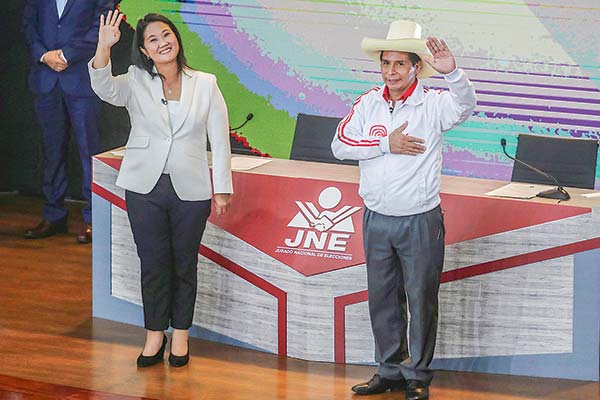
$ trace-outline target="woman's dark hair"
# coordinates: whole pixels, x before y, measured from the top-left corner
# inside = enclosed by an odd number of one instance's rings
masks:
[[[413,66],[417,64],[421,59],[420,56],[419,56],[415,53],[408,52],[407,54]],[[382,61],[383,54],[383,50],[381,53],[380,51],[380,61]]]
[[[150,23],[157,22],[161,22],[169,26],[169,27],[174,33],[178,42],[179,50],[176,61],[178,65],[178,69],[180,73],[184,72],[184,68],[190,68],[187,63],[184,53],[184,50],[180,34],[173,22],[163,15],[154,13],[151,13],[146,15],[138,21],[134,36],[131,56],[133,64],[149,73],[153,77],[161,75],[153,72],[154,62],[143,54],[140,49],[144,47],[144,34],[147,27]]]

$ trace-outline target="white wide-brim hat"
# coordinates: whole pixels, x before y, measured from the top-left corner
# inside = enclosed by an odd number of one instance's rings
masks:
[[[419,78],[427,78],[437,73],[428,63],[423,60],[423,56],[432,56],[426,44],[426,40],[421,38],[421,26],[413,21],[405,20],[399,20],[391,22],[386,39],[377,39],[365,37],[361,44],[361,49],[371,58],[378,62],[380,61],[380,54],[384,51],[397,51],[401,52],[414,53],[420,56],[422,60],[421,70],[418,75]]]

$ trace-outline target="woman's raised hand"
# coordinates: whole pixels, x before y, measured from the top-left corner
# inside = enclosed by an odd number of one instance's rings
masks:
[[[100,23],[98,41],[98,48],[107,48],[108,49],[115,45],[120,39],[121,35],[119,28],[123,15],[117,10],[109,11],[105,19],[103,15],[100,16]]]

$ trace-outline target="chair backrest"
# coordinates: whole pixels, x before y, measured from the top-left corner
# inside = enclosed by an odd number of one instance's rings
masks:
[[[313,161],[329,163],[356,165],[359,163],[353,160],[339,160],[334,157],[331,150],[331,143],[341,118],[319,116],[299,113],[297,118],[295,131],[290,158],[294,160]]]
[[[533,166],[555,177],[561,186],[594,189],[598,147],[598,140],[553,137],[536,135],[520,134],[518,140],[516,158]],[[553,184],[548,179],[520,164],[514,163],[511,181],[546,184]]]

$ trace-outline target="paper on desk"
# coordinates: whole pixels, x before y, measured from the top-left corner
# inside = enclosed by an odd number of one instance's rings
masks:
[[[252,157],[232,157],[231,162],[231,166],[232,170],[243,171],[250,170],[265,164],[271,162],[271,159],[266,158]]]
[[[505,197],[525,199],[529,199],[534,197],[540,192],[552,188],[553,186],[533,184],[527,183],[515,182],[511,182],[511,183],[489,192],[485,195],[500,197]]]
[[[587,193],[580,195],[583,197],[587,198],[591,198],[600,197],[600,192],[595,192],[591,193]]]

